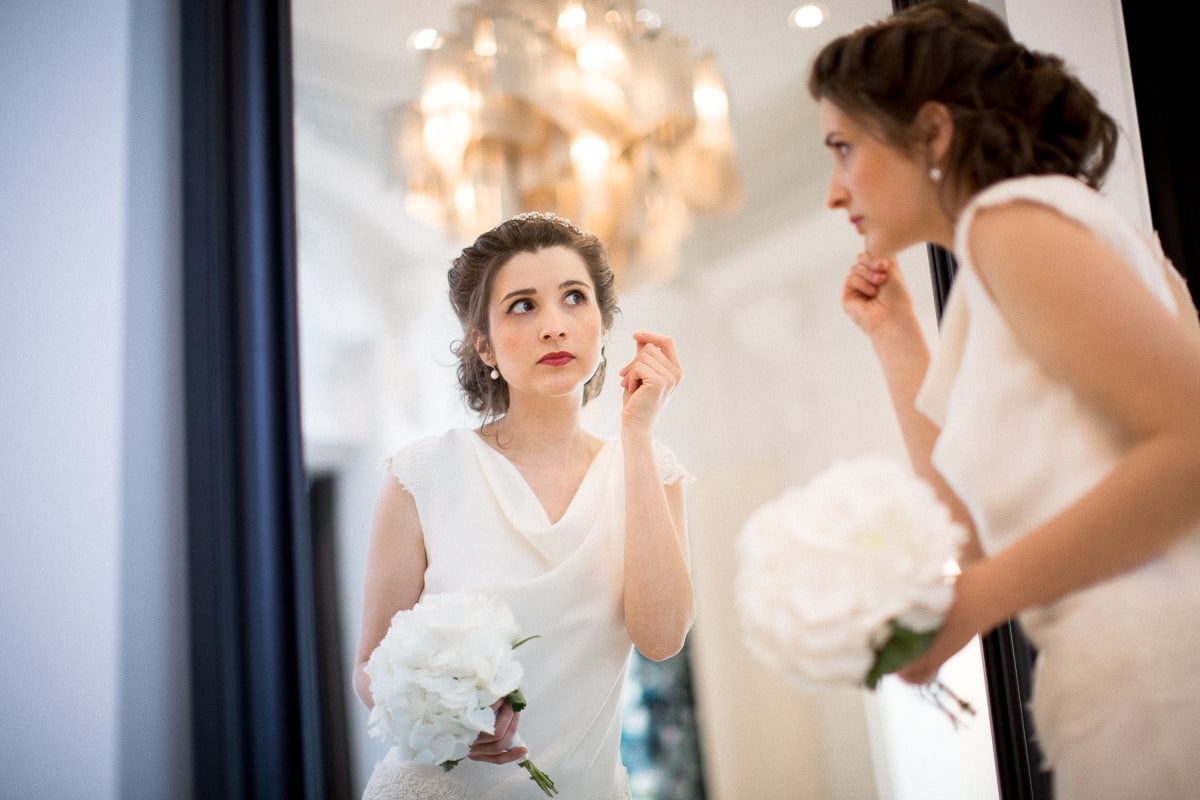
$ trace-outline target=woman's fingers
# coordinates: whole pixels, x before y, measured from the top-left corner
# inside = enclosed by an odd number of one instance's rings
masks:
[[[908,682],[918,684],[928,683],[935,678],[941,666],[970,642],[973,637],[991,630],[999,621],[997,607],[989,581],[988,563],[985,559],[962,571],[956,581],[954,599],[943,620],[940,630],[927,651],[899,671],[900,677]]]
[[[879,283],[872,280],[865,276],[852,272],[847,275],[844,285],[844,294],[851,296],[857,295],[869,298],[873,298],[877,296],[879,292]]]
[[[637,343],[637,351],[633,360],[621,370],[622,385],[627,394],[634,392],[643,384],[650,384],[668,395],[682,379],[682,374],[673,340],[668,336],[645,331],[640,331],[632,335]]]
[[[525,757],[528,751],[524,746],[514,746],[513,741],[516,736],[520,715],[501,699],[494,707],[496,711],[496,716],[494,732],[490,734],[481,733],[472,745],[468,755],[473,760],[496,764],[509,763]]]
[[[885,259],[874,259],[865,253],[861,253],[851,266],[849,274],[857,277],[871,285],[879,286],[886,282],[895,262]]]
[[[673,339],[669,336],[648,331],[638,331],[633,334],[633,337],[638,344],[640,350],[642,345],[653,344],[664,354],[668,361],[678,367],[679,362]]]
[[[882,286],[888,281],[890,269],[890,263],[885,260],[874,259],[865,253],[860,253],[857,259],[850,267],[844,282],[843,299],[849,301],[859,298],[873,299],[878,296]]]
[[[937,676],[939,664],[931,663],[931,659],[918,658],[898,672],[899,677],[910,684],[921,685],[932,682]]]

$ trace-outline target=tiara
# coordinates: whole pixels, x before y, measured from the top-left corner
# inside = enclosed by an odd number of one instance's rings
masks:
[[[551,212],[541,211],[531,211],[519,213],[513,216],[504,222],[500,223],[502,225],[508,222],[519,222],[533,220],[553,223],[564,227],[577,234],[583,235],[583,231],[566,218]]]

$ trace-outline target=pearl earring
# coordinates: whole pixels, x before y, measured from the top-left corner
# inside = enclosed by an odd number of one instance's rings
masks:
[[[943,175],[942,170],[936,166],[929,169],[929,178],[935,183],[939,183]]]
[[[494,366],[489,373],[491,380],[497,380],[500,376],[500,374]]]

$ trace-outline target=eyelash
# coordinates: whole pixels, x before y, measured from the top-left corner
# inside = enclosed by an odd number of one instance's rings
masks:
[[[520,298],[512,303],[508,308],[508,313],[528,313],[530,308],[518,310],[522,304],[532,307],[532,300],[528,298]],[[575,289],[567,292],[564,296],[564,301],[571,297],[578,298],[573,302],[568,303],[571,305],[581,305],[587,302],[587,295],[581,290]]]

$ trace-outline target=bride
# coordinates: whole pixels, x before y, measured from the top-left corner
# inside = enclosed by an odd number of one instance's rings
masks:
[[[584,800],[618,800],[630,794],[619,752],[621,693],[633,646],[650,659],[662,660],[679,652],[695,614],[682,491],[688,477],[669,451],[652,438],[653,424],[683,374],[671,338],[651,332],[636,333],[637,355],[620,373],[624,392],[619,440],[603,440],[580,427],[580,409],[601,390],[605,367],[602,344],[616,310],[612,274],[600,241],[557,216],[533,212],[505,221],[464,249],[449,272],[450,298],[465,334],[457,346],[459,383],[469,406],[484,417],[479,429],[455,430],[408,445],[389,460],[370,539],[355,689],[368,708],[374,703],[365,666],[397,610],[410,608],[426,593],[461,591],[494,595],[508,604],[523,632],[541,637],[521,648],[522,690],[529,704],[522,716],[499,704],[494,734],[477,738],[469,757],[448,773],[435,766],[400,763],[393,753],[375,768],[364,798],[543,798],[524,771],[509,765],[526,757],[526,746],[512,746],[520,715],[521,738],[564,796]]]
[[[974,534],[946,623],[928,652],[901,672],[912,683],[932,680],[940,664],[976,635],[1017,614],[1038,650],[1032,709],[1059,799],[1195,797],[1200,772],[1200,493],[1200,324],[1186,288],[1153,239],[1130,227],[1096,191],[1113,158],[1117,126],[1058,58],[1021,47],[998,18],[974,3],[931,0],[829,43],[814,62],[809,83],[834,163],[827,204],[845,211],[866,242],[844,283],[843,308],[870,339],[881,364],[915,470],[931,481]],[[960,264],[936,354],[929,356],[893,253],[924,240],[950,248]]]

